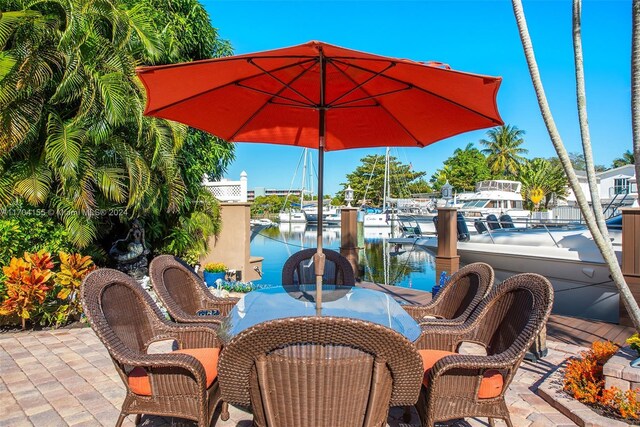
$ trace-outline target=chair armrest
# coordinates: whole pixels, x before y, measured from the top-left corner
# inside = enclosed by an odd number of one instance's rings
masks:
[[[113,358],[121,364],[136,367],[141,367],[151,371],[152,376],[154,373],[154,368],[181,368],[189,371],[193,376],[198,384],[198,388],[206,389],[206,373],[202,364],[194,357],[188,354],[178,353],[167,353],[145,354],[136,353],[121,345],[117,350],[112,348],[110,352]]]
[[[503,384],[500,394],[504,394],[509,385],[512,374],[517,368],[518,361],[503,353],[491,356],[457,355],[447,356],[437,361],[428,374],[427,379],[428,386],[427,391],[427,399],[445,399],[449,397],[466,398],[472,400],[477,398],[477,393],[483,378],[483,373],[489,370],[498,370],[503,377]]]
[[[429,324],[421,324],[421,335],[414,343],[417,349],[433,349],[450,351],[455,352],[461,342],[468,341],[476,342],[473,332],[476,330],[469,325],[451,325]]]
[[[218,310],[221,316],[225,316],[229,314],[229,313],[237,303],[239,300],[239,298],[224,298],[210,299],[208,298],[203,300],[201,305],[201,309],[214,310]]]
[[[221,341],[218,336],[218,325],[210,322],[209,323],[187,324],[182,324],[168,323],[159,328],[161,333],[152,339],[156,340],[159,338],[172,338],[178,341],[180,348],[194,348],[221,347]]]
[[[428,304],[426,305],[405,305],[401,307],[413,318],[419,323],[423,320],[424,316],[437,316],[437,307],[433,305]]]
[[[464,324],[465,320],[459,317],[454,319],[434,318],[430,318],[426,319],[422,318],[420,319],[416,319],[420,326],[445,326],[443,327],[458,326]]]

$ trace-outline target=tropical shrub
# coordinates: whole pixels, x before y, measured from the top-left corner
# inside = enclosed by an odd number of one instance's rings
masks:
[[[52,253],[57,253],[61,251],[69,251],[73,247],[68,238],[68,233],[63,225],[54,218],[46,215],[37,215],[39,210],[28,210],[23,207],[16,207],[11,216],[0,216],[0,265],[6,265],[14,257],[19,257],[26,252],[33,252],[43,250]],[[32,212],[36,215],[28,215]]]
[[[54,291],[56,298],[62,302],[56,311],[56,326],[71,320],[78,320],[82,310],[79,292],[82,281],[87,274],[96,269],[96,267],[90,256],[84,256],[78,253],[70,254],[63,252],[59,252],[60,264],[60,270],[55,276],[54,281],[56,286]]]
[[[194,256],[202,252],[208,238],[219,226],[214,215],[208,224],[201,217],[213,208],[203,207],[200,183],[203,173],[219,177],[233,158],[233,147],[209,135],[166,120],[143,117],[145,94],[134,73],[137,65],[167,63],[230,54],[230,44],[219,39],[204,8],[195,0],[116,0],[107,2],[96,0],[29,2],[22,0],[0,0],[0,102],[0,210],[16,201],[51,213],[65,228],[64,241],[84,250],[92,243],[100,241],[108,245],[115,239],[107,234],[118,230],[130,218],[140,218],[149,230],[149,243],[154,247],[172,247],[173,253]],[[3,255],[5,262],[20,249],[16,243]],[[194,231],[186,241],[179,231],[185,225]],[[49,250],[70,250],[68,246]],[[33,252],[36,247],[21,248]]]
[[[5,294],[1,295],[0,314],[6,317],[1,324],[11,324],[11,316],[16,316],[20,319],[24,330],[28,319],[33,326],[37,324],[59,326],[78,319],[82,311],[80,300],[79,290],[82,280],[88,273],[96,268],[91,257],[78,254],[59,253],[60,262],[58,272],[54,272],[54,261],[50,253],[43,250],[35,253],[26,253],[20,258],[13,257],[9,264],[3,267],[4,276],[2,280],[6,288]]]
[[[581,353],[581,357],[570,360],[566,366],[564,381],[564,390],[576,399],[584,403],[596,406],[605,412],[624,418],[637,419],[640,414],[640,404],[637,399],[637,394],[640,393],[640,389],[624,392],[614,387],[608,389],[604,388],[605,383],[602,371],[604,363],[617,351],[618,346],[610,342],[594,342],[589,350]]]
[[[33,254],[25,253],[23,258],[12,258],[8,266],[3,267],[3,272],[5,277],[6,295],[4,300],[0,306],[0,315],[7,315],[16,314],[21,318],[22,329],[26,329],[26,320],[30,318],[39,305],[44,303],[46,296],[52,285],[51,281],[53,274],[51,270],[53,263],[49,253],[43,251]]]

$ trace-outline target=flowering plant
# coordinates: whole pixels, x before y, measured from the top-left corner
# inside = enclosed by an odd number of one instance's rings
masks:
[[[204,265],[204,269],[206,272],[215,273],[226,272],[227,268],[225,264],[220,262],[212,262]]]
[[[630,347],[634,350],[640,355],[640,334],[636,333],[626,340],[626,343],[630,345]]]

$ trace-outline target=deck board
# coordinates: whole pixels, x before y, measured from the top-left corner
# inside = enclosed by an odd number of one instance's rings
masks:
[[[634,328],[605,322],[552,314],[547,324],[547,337],[551,340],[584,347],[588,347],[594,341],[609,340],[618,344],[624,344],[625,340],[635,332]],[[381,291],[392,295],[394,299],[409,304],[423,304],[431,300],[431,293],[414,289],[370,283],[371,282],[361,282],[357,286]]]

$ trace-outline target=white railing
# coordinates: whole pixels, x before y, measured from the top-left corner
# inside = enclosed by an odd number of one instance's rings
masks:
[[[221,181],[208,181],[206,177],[203,181],[203,186],[209,190],[220,202],[232,202],[247,203],[247,174],[243,171],[240,175],[240,181],[231,181],[223,178]]]

